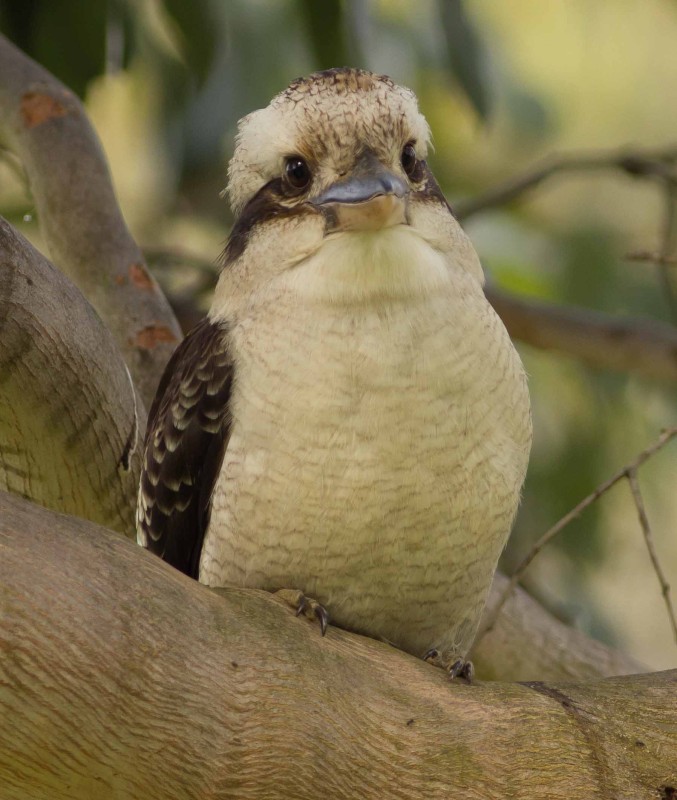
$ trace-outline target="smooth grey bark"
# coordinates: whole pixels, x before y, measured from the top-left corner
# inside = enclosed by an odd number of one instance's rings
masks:
[[[37,211],[38,220],[53,263],[77,284],[112,332],[129,367],[136,386],[146,405],[150,405],[163,368],[182,335],[174,314],[154,279],[147,270],[142,253],[128,231],[116,201],[106,160],[97,137],[77,97],[49,73],[25,55],[0,34],[0,142],[18,157],[25,171]]]
[[[0,218],[0,487],[55,509],[90,519],[131,535],[134,527],[133,518],[146,413],[114,338],[79,290],[4,220]]]

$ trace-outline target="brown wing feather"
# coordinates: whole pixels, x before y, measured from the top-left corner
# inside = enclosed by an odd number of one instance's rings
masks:
[[[137,530],[140,543],[186,574],[197,578],[203,541],[209,521],[212,492],[221,467],[230,432],[229,404],[233,377],[233,363],[229,353],[226,327],[205,319],[192,330],[175,351],[165,370],[150,411],[137,507]]]

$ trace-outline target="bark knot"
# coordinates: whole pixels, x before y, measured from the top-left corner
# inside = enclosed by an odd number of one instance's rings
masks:
[[[129,270],[129,276],[131,283],[139,289],[150,290],[154,289],[154,283],[152,278],[148,271],[143,264],[136,262],[130,265]]]
[[[175,343],[177,338],[171,329],[167,325],[154,324],[145,327],[138,332],[132,343],[134,346],[149,350],[161,343]]]
[[[38,126],[51,119],[64,116],[68,113],[67,107],[53,96],[45,93],[33,91],[29,91],[23,95],[20,108],[22,118],[25,126],[30,129]]]

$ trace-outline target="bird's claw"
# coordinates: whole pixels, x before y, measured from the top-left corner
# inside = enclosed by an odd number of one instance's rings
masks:
[[[291,606],[295,611],[297,617],[303,615],[309,619],[318,621],[320,625],[321,635],[325,636],[329,620],[329,615],[326,609],[317,601],[304,595],[302,591],[298,590],[293,590],[283,589],[276,592],[275,594]]]
[[[301,594],[296,611],[297,618],[302,614],[311,619],[316,619],[320,622],[321,633],[324,637],[329,620],[329,616],[327,610],[319,603],[311,598],[307,598],[305,595]]]
[[[465,679],[468,683],[472,683],[474,676],[474,666],[472,661],[459,658],[457,658],[450,662],[442,657],[437,649],[432,648],[424,655],[423,659],[428,662],[446,670],[450,680],[452,680],[459,677]]]
[[[465,679],[468,683],[472,683],[474,676],[474,666],[471,660],[457,659],[448,669],[449,676],[452,680],[457,677]]]

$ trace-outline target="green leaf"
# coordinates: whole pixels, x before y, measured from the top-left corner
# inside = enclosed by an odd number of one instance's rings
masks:
[[[306,31],[312,51],[315,64],[317,69],[324,69],[349,65],[349,57],[346,39],[346,28],[344,18],[343,3],[339,0],[297,0],[298,8],[305,25]]]
[[[105,71],[105,48],[108,2],[83,2],[79,0],[25,0],[21,3],[14,0],[1,0],[0,5],[0,19],[7,35],[28,54],[79,95],[83,96],[90,80]]]
[[[179,45],[187,66],[196,76],[199,83],[203,83],[208,76],[213,63],[217,45],[217,40],[220,24],[213,10],[210,0],[164,0],[164,8],[176,25],[180,36]]]
[[[490,116],[492,103],[488,75],[489,54],[476,28],[468,17],[462,0],[438,0],[443,31],[446,39],[448,60],[451,71],[480,117],[485,120]]]

